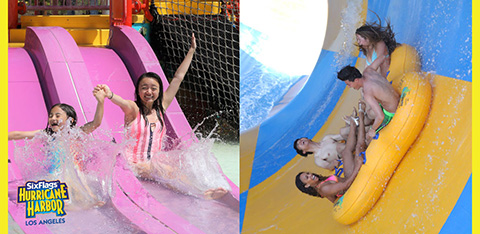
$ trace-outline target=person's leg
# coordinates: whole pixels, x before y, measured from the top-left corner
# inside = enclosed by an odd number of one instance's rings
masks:
[[[368,114],[365,114],[363,120],[364,118],[364,122],[365,126],[369,126],[373,124],[374,120],[374,119],[369,118]]]
[[[357,118],[358,114],[357,116],[357,111],[354,107],[352,113],[350,116],[345,115],[341,118],[345,121],[346,125],[345,126],[347,127],[347,131],[346,135],[348,135],[348,128],[350,124],[351,117],[356,118]],[[346,137],[345,138],[346,140]]]
[[[350,129],[346,143],[345,149],[341,152],[343,164],[344,172],[344,177],[347,178],[353,173],[354,167],[354,156],[353,151],[356,145],[356,128],[357,128],[353,119],[351,119],[350,128]]]
[[[350,131],[350,122],[352,119],[353,118],[357,119],[358,122],[357,111],[354,107],[352,113],[350,116],[345,115],[341,118],[345,121],[346,124],[345,127],[341,128],[339,132],[339,134],[343,139],[347,139]],[[356,122],[353,123],[356,125]]]
[[[356,155],[359,155],[360,153],[365,151],[366,149],[365,137],[366,131],[364,120],[365,111],[366,105],[363,101],[360,100],[358,104],[359,106],[359,129],[357,141],[355,151],[356,151]]]
[[[348,135],[350,131],[350,127],[349,127],[350,125],[345,126],[347,127],[342,127],[339,132],[340,136],[344,139],[347,139],[348,137]],[[364,124],[365,126],[364,128],[365,132],[368,131],[369,126],[366,124]],[[365,123],[365,121],[369,118],[365,117],[365,119],[364,123]]]

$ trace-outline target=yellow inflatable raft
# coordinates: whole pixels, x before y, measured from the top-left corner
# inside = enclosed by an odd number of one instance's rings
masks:
[[[373,140],[366,151],[366,162],[362,167],[355,180],[344,196],[340,198],[335,202],[333,211],[335,220],[346,225],[354,223],[364,216],[375,204],[382,194],[388,182],[394,171],[411,145],[415,141],[423,126],[429,112],[431,97],[431,86],[427,78],[420,70],[418,55],[413,47],[406,45],[402,45],[393,52],[391,61],[390,70],[388,77],[395,89],[402,95],[395,115],[389,124],[379,132],[379,136],[377,140]]]

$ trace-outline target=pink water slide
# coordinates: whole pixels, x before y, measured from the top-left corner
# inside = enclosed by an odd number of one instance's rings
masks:
[[[111,27],[109,46],[105,48],[83,48],[78,46],[67,31],[58,27],[37,27],[27,28],[25,48],[9,48],[9,131],[18,130],[32,130],[44,128],[47,124],[48,108],[57,103],[67,103],[73,106],[77,112],[79,126],[93,119],[97,102],[92,95],[93,87],[98,84],[107,84],[117,94],[126,99],[134,100],[134,84],[139,76],[146,72],[155,72],[161,76],[164,86],[168,87],[168,82],[154,53],[146,40],[136,31],[130,27]],[[227,178],[232,188],[231,194],[221,202],[204,200],[176,193],[152,182],[139,181],[129,169],[123,157],[117,156],[113,177],[114,196],[111,201],[101,208],[70,212],[66,215],[68,225],[29,226],[25,217],[25,205],[16,203],[14,196],[10,198],[9,209],[10,215],[25,233],[63,233],[67,232],[94,233],[222,233],[237,233],[239,225],[238,210],[239,188]],[[187,135],[192,131],[176,99],[166,111],[167,134],[175,138]],[[106,100],[104,118],[100,128],[109,131],[113,129],[116,142],[121,141],[122,135],[118,130],[123,122],[123,114],[119,108]],[[22,174],[17,167],[13,155],[14,144],[9,142],[9,174],[10,190],[22,182]],[[16,145],[21,146],[21,141]]]

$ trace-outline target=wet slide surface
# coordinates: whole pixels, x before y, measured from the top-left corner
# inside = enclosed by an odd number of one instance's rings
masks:
[[[222,201],[199,199],[191,196],[178,193],[173,191],[154,181],[141,181],[145,189],[158,201],[173,212],[186,220],[199,229],[206,233],[237,233],[239,229],[239,214],[238,209],[231,208],[234,203],[238,206],[238,202],[228,202],[235,199],[228,195]]]
[[[325,39],[316,64],[302,90],[281,110],[257,126],[242,132],[241,141],[241,229],[243,233],[315,233],[319,231],[327,233],[383,233],[387,232],[404,233],[471,233],[471,135],[471,81],[471,1],[456,2],[442,1],[436,4],[417,1],[328,1],[328,18]],[[354,224],[346,226],[337,223],[333,218],[333,204],[327,200],[304,195],[295,187],[294,178],[300,171],[310,171],[327,175],[332,173],[316,166],[312,157],[297,156],[292,146],[294,140],[301,137],[310,137],[319,142],[326,134],[336,134],[344,124],[340,116],[350,113],[360,96],[359,92],[347,88],[335,77],[340,56],[345,65],[350,64],[363,69],[365,62],[364,56],[344,56],[342,44],[355,42],[354,31],[344,32],[344,26],[369,21],[376,20],[376,16],[366,9],[374,10],[382,20],[389,17],[398,42],[415,46],[421,58],[423,71],[435,73],[430,80],[432,87],[432,101],[429,115],[419,136],[398,166],[380,198],[367,215]],[[255,29],[255,25],[246,25]],[[352,38],[344,37],[351,34]]]
[[[16,108],[10,112],[10,118],[15,120],[10,122],[9,130],[29,130],[42,128],[47,122],[47,106],[59,102],[70,103],[77,111],[79,126],[92,119],[95,111],[96,102],[91,93],[95,84],[107,83],[118,95],[128,99],[133,99],[134,87],[131,77],[136,77],[147,70],[156,72],[163,75],[163,81],[167,82],[155,56],[146,42],[136,31],[130,28],[116,28],[109,48],[79,48],[68,33],[63,28],[34,28],[27,30],[27,38],[34,38],[26,41],[26,49],[21,48],[9,49],[11,61],[11,70],[19,70],[29,68],[28,72],[23,71],[23,76],[17,76],[29,81],[10,79],[11,90],[22,89],[32,86],[35,92],[10,92],[9,100],[17,107],[32,100],[38,102],[37,109]],[[202,227],[199,223],[193,224],[188,219],[189,215],[194,217],[199,215],[202,205],[196,208],[193,196],[185,198],[191,200],[190,212],[183,212],[180,217],[173,208],[180,203],[170,202],[165,206],[150,194],[166,192],[160,187],[150,186],[148,192],[129,169],[122,157],[117,157],[113,177],[114,198],[103,207],[84,211],[72,211],[66,216],[68,225],[57,225],[47,229],[43,226],[33,229],[24,225],[25,214],[24,208],[19,210],[12,206],[8,207],[12,217],[25,232],[39,233],[37,231],[60,233],[73,230],[85,233],[93,233],[101,230],[114,233],[159,233],[220,233],[223,227],[218,224],[218,229]],[[104,119],[99,131],[112,131],[117,142],[122,141],[123,114],[119,108],[106,100]],[[230,207],[217,202],[209,201],[209,207],[216,211],[204,214],[205,219],[209,219],[213,222],[226,223],[238,231],[238,211],[232,213]],[[191,130],[175,100],[167,111],[168,125],[167,133],[173,137],[182,135]],[[38,113],[38,122],[30,121],[28,125],[24,123],[27,109],[30,115],[34,112]],[[9,174],[17,176],[12,178],[21,178],[21,172],[15,169],[16,163],[12,162],[10,166]],[[238,188],[231,182],[234,196],[238,197]],[[174,198],[180,194],[171,193],[169,197]],[[218,215],[223,212],[230,215]],[[37,77],[36,71],[42,75]],[[93,225],[84,225],[89,222]],[[23,99],[21,95],[28,98]],[[30,52],[30,57],[26,51]]]

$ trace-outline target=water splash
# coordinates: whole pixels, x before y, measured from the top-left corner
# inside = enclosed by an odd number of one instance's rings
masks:
[[[240,73],[241,78],[240,89],[240,133],[251,128],[265,120],[276,103],[281,100],[288,90],[302,78],[302,76],[286,74],[265,66],[246,53],[242,51],[241,61],[242,67]]]
[[[356,42],[355,32],[357,28],[361,26],[363,22],[361,15],[362,9],[362,0],[355,0],[353,1],[348,1],[346,8],[342,10],[341,15],[341,29],[343,38],[342,39],[342,46],[339,52],[335,56],[335,64],[336,70],[340,70],[343,67],[349,64],[354,53],[359,49],[355,46]]]
[[[122,149],[122,145],[100,139],[84,133],[80,128],[75,127],[73,128],[65,128],[56,133],[50,135],[43,131],[38,134],[31,140],[25,140],[24,146],[20,147],[15,144],[14,157],[16,163],[21,172],[24,181],[51,180],[59,180],[66,183],[69,188],[69,193],[70,199],[67,203],[67,209],[84,209],[99,206],[104,204],[114,195],[112,191],[112,174],[116,156]]]
[[[163,150],[152,155],[151,160],[130,165],[132,170],[139,177],[146,179],[153,180],[169,188],[184,194],[191,195],[197,197],[203,197],[205,190],[221,188],[231,192],[231,187],[221,171],[221,168],[212,152],[213,145],[216,140],[214,131],[218,125],[218,122],[206,137],[195,131],[202,125],[203,121],[195,127],[190,134],[177,139],[173,139],[167,136],[163,140]],[[204,119],[216,117],[216,114],[214,114]]]

